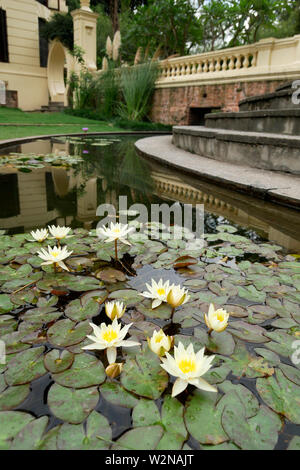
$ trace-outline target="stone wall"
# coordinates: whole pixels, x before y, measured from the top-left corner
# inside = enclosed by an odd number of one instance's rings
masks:
[[[194,86],[184,86],[156,89],[154,94],[150,116],[152,121],[172,125],[186,125],[190,124],[189,113],[190,108],[219,108],[225,112],[239,110],[238,105],[239,101],[248,97],[258,95],[275,91],[276,88],[285,83],[283,80],[272,80],[268,81],[260,81],[242,82],[218,84]]]

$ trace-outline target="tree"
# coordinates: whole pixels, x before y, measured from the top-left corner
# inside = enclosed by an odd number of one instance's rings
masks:
[[[128,17],[126,27],[121,28],[123,43],[122,56],[131,61],[137,49],[140,46],[150,51],[150,56],[159,46],[161,49],[161,57],[167,57],[174,54],[184,55],[196,44],[200,42],[202,35],[202,28],[196,16],[196,8],[191,4],[189,0],[161,0],[158,2],[155,0],[149,0],[148,4],[137,8],[133,15]]]

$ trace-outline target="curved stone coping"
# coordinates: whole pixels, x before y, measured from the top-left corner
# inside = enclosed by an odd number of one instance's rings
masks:
[[[55,137],[79,136],[80,137],[92,136],[96,136],[127,135],[170,135],[172,132],[164,131],[117,131],[113,131],[109,132],[102,132],[80,133],[69,133],[57,134],[41,135],[24,137],[4,140],[0,140],[0,148],[2,148],[16,144],[28,143],[33,141],[42,139],[43,140]]]
[[[223,185],[230,189],[250,194],[269,201],[296,208],[300,208],[300,177],[288,174],[252,168],[231,163],[218,161],[205,157],[199,156],[178,148],[173,145],[171,136],[160,136],[158,137],[151,137],[138,140],[135,144],[136,149],[141,156],[148,157],[158,161],[166,166],[178,169],[186,173],[190,173],[206,181]]]
[[[300,137],[280,134],[280,135],[271,133],[257,132],[250,132],[230,130],[214,128],[207,128],[204,126],[173,126],[173,134],[187,135],[203,137],[226,141],[253,144],[267,145],[287,147],[300,148]]]
[[[280,97],[290,96],[295,92],[291,89],[286,89],[286,85],[283,86],[278,88],[276,91],[260,95],[256,95],[245,98],[239,101],[239,106],[241,106],[245,105],[249,103],[264,101],[265,101]]]

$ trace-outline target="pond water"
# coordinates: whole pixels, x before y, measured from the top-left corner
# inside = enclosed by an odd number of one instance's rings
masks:
[[[134,149],[135,136],[114,136],[110,136],[40,140],[0,150],[0,340],[6,344],[6,362],[0,365],[0,449],[226,449],[300,449],[300,262],[300,214],[292,209],[281,207],[209,184],[138,157]],[[119,245],[119,261],[114,259],[114,246],[100,242],[94,230],[99,219],[95,214],[98,206],[104,203],[118,205],[118,195],[127,196],[128,206],[139,202],[149,207],[155,203],[205,204],[205,244],[201,250],[186,240],[151,240],[146,235],[133,237],[131,246]],[[161,368],[159,359],[149,350],[146,339],[160,328],[186,346],[192,342],[196,351],[205,346],[205,354],[214,355],[213,367],[203,378],[218,388],[218,393],[200,391],[191,385],[175,399],[170,396],[175,377],[168,377]],[[127,309],[121,320],[123,324],[133,323],[128,334],[142,345],[131,348],[118,348],[117,362],[123,364],[122,374],[112,379],[106,376],[107,357],[104,351],[83,351],[82,347],[90,344],[91,321],[97,325],[109,321],[105,314],[104,304],[107,299],[124,301]],[[66,261],[71,272],[54,273],[51,266],[41,266],[41,259],[35,256],[41,244],[30,241],[29,231],[51,224],[71,226],[73,236],[64,242],[74,254]],[[187,303],[176,309],[172,320],[172,308],[165,303],[152,310],[150,301],[140,296],[152,278],[169,280],[188,289],[191,297]],[[229,327],[223,332],[208,335],[204,315],[212,302],[230,313]],[[55,244],[52,239],[44,244]]]

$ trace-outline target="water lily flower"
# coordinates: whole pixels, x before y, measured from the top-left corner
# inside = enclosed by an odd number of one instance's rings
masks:
[[[187,290],[183,288],[179,285],[175,285],[173,284],[170,288],[169,292],[167,296],[167,300],[168,304],[175,308],[182,305],[187,302],[190,298],[190,295],[188,294],[188,290]]]
[[[200,376],[204,375],[211,367],[211,364],[215,356],[205,356],[203,347],[199,352],[195,353],[191,343],[186,350],[180,341],[177,347],[174,348],[174,358],[168,353],[166,353],[166,358],[161,358],[162,362],[161,367],[171,375],[177,377],[172,390],[172,398],[184,391],[189,383],[200,389],[211,392],[217,392],[217,389],[211,385]]]
[[[117,347],[131,347],[141,345],[138,342],[130,340],[124,340],[127,333],[132,324],[131,323],[121,328],[121,324],[118,324],[116,317],[111,325],[107,325],[103,322],[99,327],[91,322],[90,325],[93,329],[94,335],[89,335],[87,336],[93,343],[82,348],[86,350],[102,350],[106,349],[109,364],[115,363],[117,355]]]
[[[40,229],[42,230],[31,231],[30,233],[34,240],[28,240],[34,242],[36,241],[41,243],[48,238],[49,234],[47,229]]]
[[[162,302],[167,302],[167,298],[170,288],[169,281],[164,282],[161,278],[158,283],[153,279],[151,279],[151,285],[147,284],[146,285],[148,292],[146,291],[140,294],[144,297],[154,299],[152,303],[152,309],[153,309],[161,305]]]
[[[51,225],[53,226],[48,226],[48,228],[53,238],[55,238],[59,241],[65,238],[69,238],[73,236],[74,235],[68,235],[71,229],[71,228],[63,226],[57,226]]]
[[[149,347],[153,352],[159,356],[164,356],[166,352],[168,352],[171,348],[173,344],[173,337],[171,337],[165,334],[162,329],[159,331],[154,331],[153,334],[151,338],[147,338],[147,340]]]
[[[119,239],[123,244],[131,245],[129,241],[126,238],[128,234],[134,230],[134,226],[129,228],[128,224],[124,224],[118,223],[115,224],[111,222],[110,227],[97,227],[97,233],[100,238],[106,238],[105,243],[115,242],[115,259],[118,260],[117,243]]]
[[[69,271],[68,267],[67,267],[63,261],[71,255],[73,251],[68,252],[65,246],[63,248],[59,247],[56,246],[52,248],[48,245],[48,251],[42,248],[41,251],[37,252],[38,256],[45,261],[41,264],[44,265],[48,265],[53,264],[54,266],[55,272],[57,267],[58,266],[67,271]]]
[[[215,310],[214,304],[210,304],[209,308],[208,315],[205,314],[205,322],[211,333],[212,329],[213,330],[217,332],[221,332],[225,330],[228,325],[229,313],[227,313],[227,311],[223,309],[219,309]]]
[[[105,305],[105,310],[106,314],[112,321],[116,318],[118,319],[122,317],[126,309],[126,307],[123,302],[115,301],[111,301],[113,302],[106,302]]]

